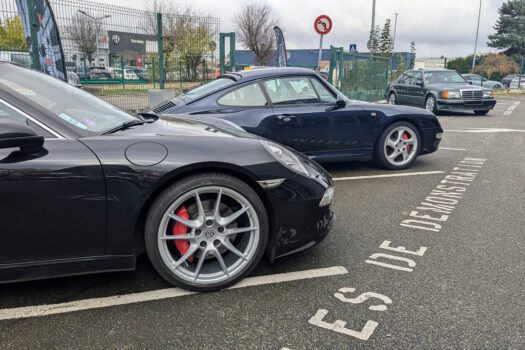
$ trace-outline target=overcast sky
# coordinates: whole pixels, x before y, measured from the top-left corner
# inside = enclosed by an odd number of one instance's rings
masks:
[[[376,23],[382,26],[387,18],[391,18],[393,31],[395,12],[399,13],[395,51],[408,51],[410,41],[415,40],[418,57],[454,57],[467,55],[473,53],[479,5],[479,0],[377,0]],[[359,51],[365,51],[371,24],[372,0],[267,0],[273,9],[274,14],[279,20],[285,36],[287,48],[318,48],[319,38],[313,30],[313,21],[317,15],[325,14],[331,17],[334,22],[332,32],[324,37],[324,48],[330,45],[347,47],[351,43],[356,43]],[[193,0],[185,2],[203,13],[220,18],[221,31],[236,31],[232,15],[248,2],[244,0]],[[483,0],[478,47],[478,52],[490,52],[494,50],[487,47],[487,36],[494,32],[493,27],[497,18],[497,9],[505,0]],[[144,9],[147,0],[109,0],[105,2]],[[185,3],[178,0],[176,4]]]

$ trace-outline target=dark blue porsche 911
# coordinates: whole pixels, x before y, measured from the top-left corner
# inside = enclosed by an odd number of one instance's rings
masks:
[[[281,143],[295,149],[320,162],[351,160],[376,160],[388,169],[404,169],[411,165],[418,155],[431,153],[437,150],[442,137],[443,131],[437,118],[430,112],[419,108],[378,104],[349,100],[312,70],[299,68],[268,68],[249,71],[227,73],[208,83],[155,107],[151,112],[167,118],[171,115],[184,115],[202,122],[210,122],[239,127],[247,131]]]

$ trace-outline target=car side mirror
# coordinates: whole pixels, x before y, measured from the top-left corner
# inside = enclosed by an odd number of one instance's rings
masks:
[[[468,81],[467,80],[468,84],[472,85],[474,83],[472,81]]]
[[[346,106],[346,101],[341,99],[342,100],[337,100],[334,105],[330,107],[326,110],[327,112],[339,109],[345,108]]]
[[[416,82],[416,86],[423,87],[424,85],[423,80],[417,80]]]
[[[41,152],[43,149],[44,137],[37,135],[33,129],[26,125],[8,120],[0,120],[0,149],[14,148],[18,147],[22,153],[29,155]]]

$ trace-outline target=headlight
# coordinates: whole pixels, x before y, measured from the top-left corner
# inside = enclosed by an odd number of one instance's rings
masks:
[[[269,141],[261,141],[262,144],[269,153],[278,161],[283,165],[289,169],[295,172],[304,176],[308,177],[310,176],[303,164],[302,161],[291,152],[284,147]]]
[[[444,91],[441,93],[441,97],[444,99],[457,99],[461,98],[461,95],[459,91]]]
[[[483,98],[493,98],[493,91],[491,90],[484,90],[483,93]]]
[[[324,194],[319,204],[319,207],[323,207],[331,204],[333,199],[334,192],[334,188],[332,187],[330,187],[326,189]]]

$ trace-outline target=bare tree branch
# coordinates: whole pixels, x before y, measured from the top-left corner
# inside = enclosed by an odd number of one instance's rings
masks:
[[[272,8],[267,4],[259,4],[253,3],[246,6],[238,13],[234,17],[234,21],[238,28],[238,36],[240,41],[245,47],[254,52],[257,65],[267,65],[272,57],[275,46],[275,36],[272,28],[278,24],[278,20],[271,17]]]

